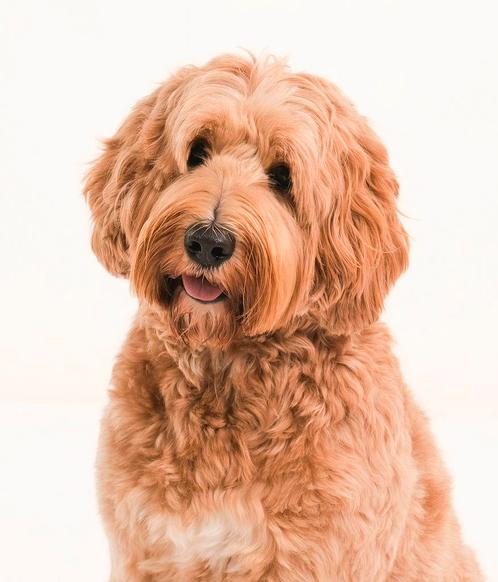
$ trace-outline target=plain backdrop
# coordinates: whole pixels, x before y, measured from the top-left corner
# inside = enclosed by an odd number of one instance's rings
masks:
[[[0,408],[0,554],[7,550],[0,566],[0,580],[7,582],[35,580],[105,580],[107,573],[106,547],[95,509],[92,469],[98,425],[113,362],[137,306],[126,281],[114,279],[102,269],[89,249],[90,217],[80,192],[88,162],[99,154],[99,139],[112,135],[132,105],[182,64],[200,64],[219,53],[247,50],[289,57],[290,67],[325,76],[339,85],[354,101],[385,142],[401,185],[400,206],[411,241],[411,266],[388,298],[384,319],[390,324],[406,380],[434,423],[434,428],[455,481],[455,500],[467,539],[475,546],[490,579],[498,580],[495,558],[498,474],[498,341],[498,49],[495,2],[409,1],[316,2],[311,0],[150,2],[1,0],[0,20]]]

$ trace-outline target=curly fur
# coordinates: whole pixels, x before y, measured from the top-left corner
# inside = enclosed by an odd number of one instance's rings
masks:
[[[136,106],[90,171],[85,190],[95,224],[92,241],[94,251],[111,274],[129,277],[141,307],[114,369],[110,401],[102,423],[98,463],[99,502],[111,546],[113,582],[214,581],[481,581],[475,558],[462,542],[450,499],[450,484],[426,421],[404,385],[386,329],[377,321],[388,290],[407,266],[408,243],[396,209],[398,186],[382,144],[353,106],[332,84],[307,74],[292,74],[280,60],[221,56],[201,68],[185,67]],[[187,228],[197,222],[220,224],[236,236],[235,254],[217,269],[206,269],[190,261],[182,244]],[[185,274],[203,277],[225,290],[226,300],[212,304],[201,304],[168,283]],[[289,196],[273,191],[266,172],[274,161],[287,163],[292,172],[293,188]],[[201,135],[209,144],[209,158],[199,168],[187,169],[189,146]]]

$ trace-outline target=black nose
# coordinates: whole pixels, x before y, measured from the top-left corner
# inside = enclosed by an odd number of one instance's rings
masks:
[[[226,229],[212,224],[207,225],[202,223],[198,223],[191,226],[185,234],[184,245],[187,253],[190,258],[199,264],[205,267],[216,267],[231,257],[233,253],[235,245],[235,239]]]

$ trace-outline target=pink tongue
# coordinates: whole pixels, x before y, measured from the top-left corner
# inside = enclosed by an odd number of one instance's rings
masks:
[[[199,277],[199,278],[187,275],[182,275],[182,283],[187,294],[196,299],[203,301],[212,301],[218,298],[222,294],[222,290],[218,287],[210,284],[204,277]]]

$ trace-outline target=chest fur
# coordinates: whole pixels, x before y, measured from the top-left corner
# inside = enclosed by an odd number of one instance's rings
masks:
[[[215,569],[238,568],[243,556],[255,553],[255,544],[261,544],[258,563],[262,562],[268,538],[276,539],[292,554],[299,554],[300,531],[325,532],[331,527],[333,513],[362,507],[374,482],[377,502],[385,505],[389,503],[386,491],[401,463],[397,460],[408,445],[399,427],[404,412],[396,375],[392,377],[367,354],[363,363],[357,356],[351,366],[345,353],[339,358],[316,350],[313,359],[275,352],[259,359],[248,353],[236,359],[229,368],[213,369],[193,361],[173,362],[167,358],[150,362],[145,352],[142,363],[121,361],[117,368],[110,407],[104,421],[101,464],[104,490],[108,481],[116,518],[132,539],[142,539],[151,571],[200,563]]]

